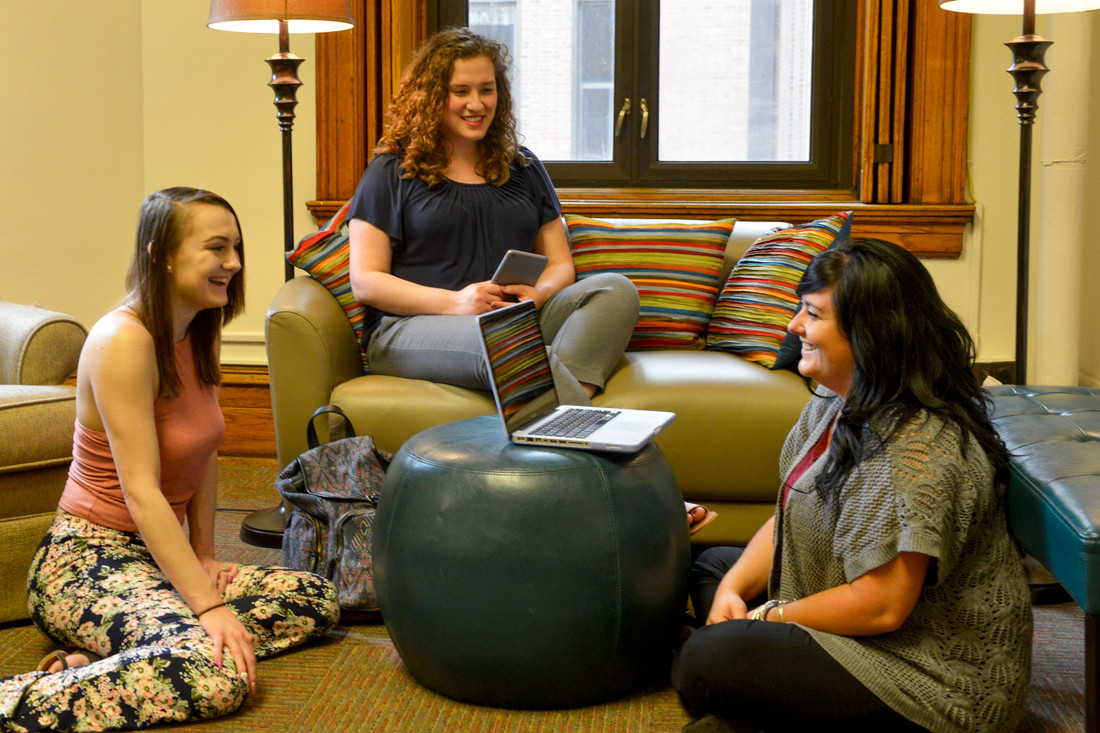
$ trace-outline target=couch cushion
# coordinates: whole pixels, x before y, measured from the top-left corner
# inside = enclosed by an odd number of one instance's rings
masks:
[[[628,350],[665,349],[703,349],[706,330],[717,293],[725,249],[735,222],[731,219],[694,223],[669,222],[660,224],[617,225],[609,222],[573,215],[565,215],[578,280],[602,272],[615,272],[626,276],[637,286],[640,297],[640,316],[629,344]]]
[[[303,238],[295,250],[286,256],[287,261],[306,272],[329,290],[343,309],[355,332],[357,341],[361,341],[363,324],[366,308],[355,300],[351,289],[349,273],[349,232],[347,214],[350,204],[350,199],[337,211],[321,229]],[[366,355],[361,353],[364,367],[366,369]]]
[[[342,408],[359,435],[371,435],[380,449],[395,452],[411,437],[421,431],[442,423],[456,421],[487,414],[496,414],[496,409],[490,393],[447,384],[387,375],[370,375],[349,380],[337,385],[332,391],[329,401]]]
[[[604,407],[664,410],[676,412],[676,418],[655,440],[673,466],[683,493],[694,501],[725,500],[744,502],[774,502],[780,485],[779,454],[786,437],[811,395],[802,377],[787,371],[769,371],[734,355],[715,351],[687,352],[680,350],[628,352],[609,378],[604,391],[594,397],[593,404]]]
[[[793,340],[787,342],[787,349],[780,350],[788,336],[786,328],[798,308],[797,286],[810,261],[834,242],[846,240],[850,234],[851,212],[840,212],[831,216],[764,236],[755,242],[734,267],[716,303],[706,336],[706,348],[731,352],[770,368],[783,368],[798,360]]]
[[[10,438],[0,442],[0,474],[68,464],[72,456],[75,415],[75,387],[65,385],[51,386],[34,386],[4,385],[0,388],[0,434]]]

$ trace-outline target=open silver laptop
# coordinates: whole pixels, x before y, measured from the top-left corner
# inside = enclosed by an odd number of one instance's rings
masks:
[[[492,390],[505,434],[514,442],[603,451],[637,452],[676,417],[673,412],[563,405],[559,404],[551,373],[550,364],[533,302],[523,301],[477,317],[483,352],[491,379]]]

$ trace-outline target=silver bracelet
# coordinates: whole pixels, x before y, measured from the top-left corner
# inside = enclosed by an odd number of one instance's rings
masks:
[[[783,615],[783,611],[782,606],[788,602],[787,600],[770,599],[761,607],[762,609],[761,620],[767,620],[769,611],[773,609],[778,609],[778,613],[780,622],[785,622]]]

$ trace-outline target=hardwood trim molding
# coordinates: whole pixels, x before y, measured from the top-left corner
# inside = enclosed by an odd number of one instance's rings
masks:
[[[233,365],[222,365],[222,383],[219,393],[219,401],[226,423],[225,435],[218,452],[222,455],[275,458],[277,454],[267,366]]]
[[[853,234],[895,242],[923,258],[958,258],[962,250],[962,234],[974,216],[974,206],[969,204],[869,204],[838,196],[815,200],[723,196],[721,191],[652,191],[628,189],[558,189],[564,212],[596,217],[616,217],[708,219],[731,217],[749,220],[779,221],[800,224],[843,210],[853,210]],[[310,201],[312,211],[321,225],[342,205],[343,201]]]

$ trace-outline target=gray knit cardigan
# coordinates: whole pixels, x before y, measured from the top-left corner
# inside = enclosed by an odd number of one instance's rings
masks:
[[[994,489],[992,465],[974,439],[963,450],[958,427],[924,412],[902,427],[879,454],[862,462],[841,487],[837,502],[828,503],[813,487],[828,457],[823,455],[794,484],[785,508],[778,505],[774,540],[779,554],[769,586],[770,598],[794,600],[847,583],[908,550],[932,557],[924,588],[912,614],[898,630],[880,635],[854,638],[808,629],[818,643],[887,705],[905,717],[937,733],[1014,730],[1024,711],[1030,677],[1032,619],[1026,580],[1018,547],[1008,534],[1003,502]],[[786,441],[779,462],[785,478],[836,416],[841,400],[831,395],[811,399]]]

